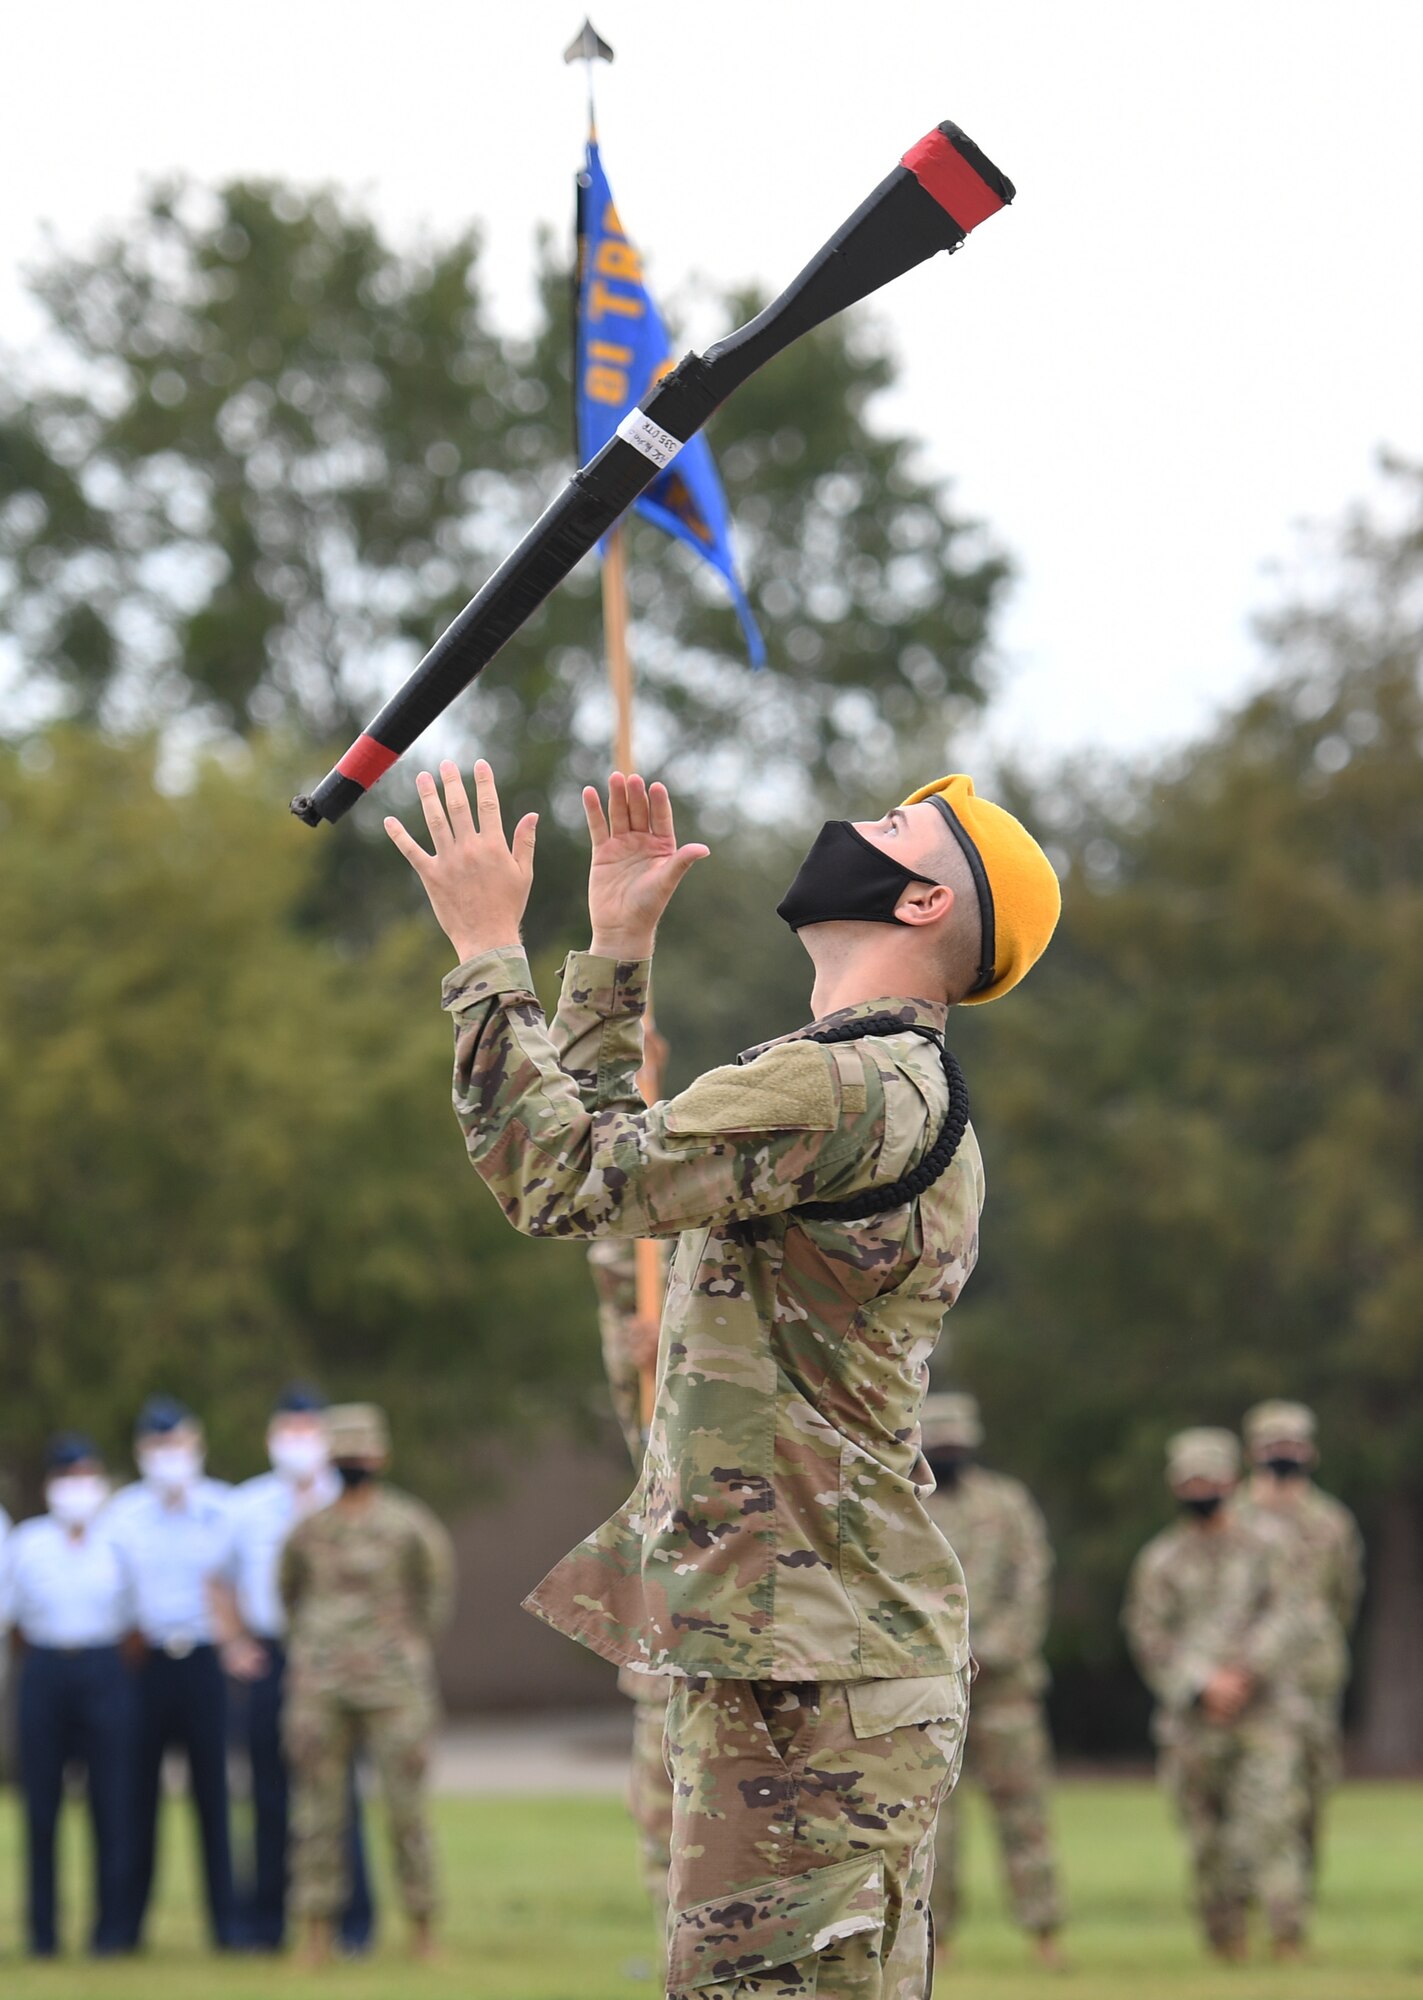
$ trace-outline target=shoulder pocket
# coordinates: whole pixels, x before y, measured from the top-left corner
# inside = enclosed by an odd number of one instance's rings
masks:
[[[882,1856],[857,1857],[796,1876],[766,1880],[676,1913],[669,1941],[669,1988],[738,1993],[741,1981],[793,1964],[800,1975],[796,2000],[812,2000],[816,1990],[815,1958],[832,1943],[861,1932],[882,1930],[885,1916]]]
[[[666,1106],[665,1131],[675,1137],[712,1136],[725,1133],[783,1130],[831,1131],[839,1121],[833,1065],[819,1046],[805,1042],[792,1042],[776,1046],[746,1066],[729,1065],[708,1072]]]

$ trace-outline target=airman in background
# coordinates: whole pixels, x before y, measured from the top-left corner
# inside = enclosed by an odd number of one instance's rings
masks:
[[[1064,1921],[1047,1810],[1053,1759],[1043,1700],[1049,1675],[1041,1652],[1048,1620],[1052,1557],[1042,1516],[1023,1484],[975,1463],[983,1432],[977,1400],[962,1393],[934,1393],[926,1399],[922,1421],[924,1450],[937,1484],[927,1509],[963,1566],[969,1593],[970,1642],[978,1670],[971,1692],[963,1774],[982,1785],[994,1812],[1015,1920],[1033,1939],[1038,1957],[1054,1969],[1062,1963],[1056,1935]],[[962,1810],[957,1791],[944,1800],[939,1816],[932,1902],[938,1949],[944,1954],[960,1914],[958,1853]]]
[[[103,1516],[112,1489],[99,1450],[86,1435],[65,1431],[51,1440],[46,1455],[46,1513],[15,1528],[0,1554],[0,1625],[8,1625],[21,1647],[16,1726],[27,1835],[29,1948],[37,1956],[52,1956],[58,1950],[56,1848],[67,1767],[83,1762],[93,1836],[94,1915],[89,1948],[94,1955],[116,1954],[128,1946],[127,1878],[133,1821],[129,1768],[133,1745],[133,1685],[120,1646],[135,1624],[132,1580],[124,1557],[105,1532]]]
[[[385,1414],[372,1404],[333,1405],[326,1417],[327,1448],[342,1489],[332,1503],[297,1523],[282,1548],[277,1584],[287,1623],[288,1679],[282,1733],[292,1775],[293,1911],[305,1921],[307,1960],[320,1963],[330,1956],[333,1927],[350,1895],[348,1770],[359,1749],[368,1749],[380,1776],[395,1853],[396,1870],[417,1956],[430,1953],[436,1897],[434,1858],[424,1802],[429,1756],[439,1711],[432,1642],[453,1608],[453,1548],[443,1527],[421,1502],[382,1484],[390,1448]]]
[[[1304,1786],[1303,1838],[1311,1897],[1314,1891],[1322,1804],[1338,1778],[1341,1761],[1341,1705],[1350,1667],[1349,1640],[1364,1583],[1364,1548],[1358,1525],[1348,1507],[1316,1486],[1311,1474],[1317,1458],[1314,1412],[1299,1403],[1271,1399],[1246,1413],[1243,1428],[1252,1473],[1234,1503],[1241,1515],[1267,1518],[1285,1529],[1291,1538],[1290,1585],[1303,1601],[1305,1634],[1295,1665],[1293,1711],[1297,1725]]]
[[[665,1958],[673,1809],[672,1787],[664,1756],[665,1719],[672,1683],[668,1677],[636,1673],[622,1666],[618,1679],[619,1689],[635,1704],[627,1804],[638,1832],[643,1881],[652,1906],[660,1961]],[[587,1253],[598,1302],[603,1357],[612,1403],[636,1472],[641,1469],[646,1437],[642,1419],[641,1390],[643,1371],[656,1365],[659,1322],[644,1320],[637,1314],[635,1248],[627,1238],[595,1241]]]
[[[1199,1427],[1179,1434],[1168,1443],[1168,1483],[1184,1517],[1145,1545],[1132,1568],[1124,1612],[1124,1629],[1139,1670],[1157,1699],[1154,1725],[1164,1779],[1172,1793],[1191,1848],[1198,1912],[1211,1950],[1226,1960],[1248,1956],[1247,1918],[1253,1902],[1262,1906],[1277,1957],[1298,1956],[1307,1903],[1301,1823],[1302,1776],[1296,1734],[1289,1718],[1290,1676],[1303,1629],[1290,1577],[1288,1537],[1276,1522],[1240,1514],[1228,1505],[1239,1475],[1240,1447],[1231,1431]]]
[[[231,1487],[205,1475],[205,1431],[193,1413],[169,1396],[149,1397],[137,1419],[134,1445],[141,1478],[115,1495],[105,1512],[105,1531],[123,1550],[132,1580],[140,1659],[136,1693],[137,1729],[133,1758],[134,1813],[128,1944],[140,1946],[156,1873],[164,1756],[179,1746],[187,1757],[192,1800],[200,1831],[210,1929],[214,1945],[227,1950],[238,1945],[229,1827],[226,1685],[217,1647],[218,1600],[231,1568]]]

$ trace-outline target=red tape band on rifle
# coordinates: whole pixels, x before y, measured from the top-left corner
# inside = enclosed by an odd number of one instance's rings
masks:
[[[398,753],[386,747],[367,734],[362,734],[339,761],[335,769],[367,790],[397,761]]]
[[[925,189],[966,233],[1004,206],[1001,197],[983,181],[946,136],[936,130],[927,135],[904,155],[901,163],[911,171]]]

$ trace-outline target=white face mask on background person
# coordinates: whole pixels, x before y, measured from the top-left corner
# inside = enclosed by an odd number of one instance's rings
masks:
[[[326,1467],[329,1461],[326,1441],[320,1430],[310,1429],[287,1431],[278,1429],[269,1435],[268,1444],[269,1458],[273,1469],[283,1476],[299,1481],[311,1480]]]
[[[50,1480],[46,1487],[46,1498],[49,1511],[58,1522],[67,1527],[85,1527],[92,1521],[107,1501],[110,1491],[108,1480],[99,1474],[61,1474]]]
[[[154,1444],[141,1452],[140,1461],[143,1477],[161,1492],[171,1494],[184,1492],[194,1484],[201,1474],[203,1466],[203,1455],[199,1448],[189,1442]]]

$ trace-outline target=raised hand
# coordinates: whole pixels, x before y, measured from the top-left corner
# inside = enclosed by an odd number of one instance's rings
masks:
[[[607,810],[594,786],[585,787],[582,797],[592,843],[589,895],[593,953],[623,961],[650,956],[656,927],[676,887],[695,861],[706,856],[710,850],[699,842],[678,846],[669,794],[659,781],[647,787],[640,776],[614,772],[609,779]]]
[[[488,763],[480,759],[473,768],[478,814],[477,825],[457,764],[442,761],[440,772],[445,788],[443,804],[434,777],[424,770],[417,775],[417,788],[435,852],[429,854],[393,816],[384,820],[385,831],[421,878],[436,918],[462,962],[490,949],[519,945],[521,922],[532,884],[537,813],[526,814],[515,828],[512,845],[506,840],[495,779]]]

